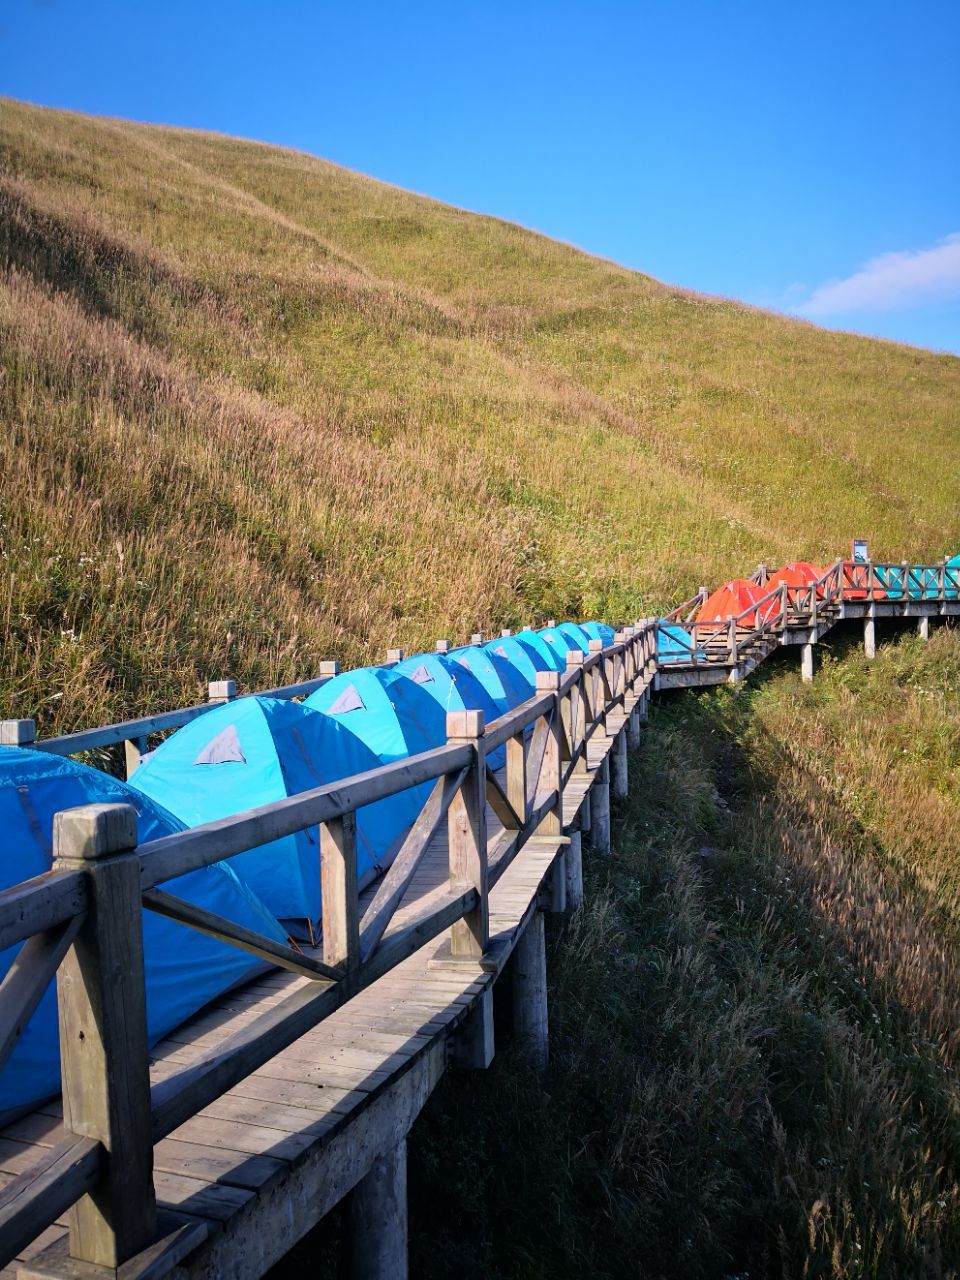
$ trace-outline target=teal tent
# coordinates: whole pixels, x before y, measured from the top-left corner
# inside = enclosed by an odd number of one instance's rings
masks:
[[[218,706],[171,735],[131,776],[131,786],[167,808],[193,827],[376,768],[380,760],[338,720],[288,700],[265,697],[244,697]],[[318,829],[310,828],[241,854],[232,860],[236,870],[280,919],[306,925],[308,937],[320,916],[320,857]],[[393,857],[411,821],[410,806],[390,798],[358,811],[357,834],[358,880],[363,886]]]
[[[85,804],[126,803],[136,809],[138,841],[143,843],[183,830],[183,824],[148,798],[122,782],[69,759],[24,748],[0,747],[0,810],[4,831],[3,852],[0,858],[0,891],[51,870],[54,813]],[[142,912],[148,1034],[151,1045],[220,994],[264,969],[264,965],[251,955],[152,912]],[[0,1124],[59,1092],[60,1070],[56,989],[51,981],[0,1074]],[[287,935],[262,902],[235,873],[230,860],[197,870],[162,884],[163,890],[281,943]],[[19,944],[0,954],[0,981],[5,976],[19,950]]]

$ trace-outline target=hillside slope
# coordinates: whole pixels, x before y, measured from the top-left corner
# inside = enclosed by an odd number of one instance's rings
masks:
[[[4,648],[0,692],[3,714],[36,715],[47,732],[196,695],[197,680],[228,673],[249,686],[301,676],[327,655],[345,662],[547,614],[635,617],[763,559],[833,556],[853,532],[869,534],[877,555],[939,556],[959,542],[960,359],[833,333],[669,287],[519,228],[413,196],[298,153],[219,137],[89,118],[0,101],[0,420],[4,432],[2,510]]]

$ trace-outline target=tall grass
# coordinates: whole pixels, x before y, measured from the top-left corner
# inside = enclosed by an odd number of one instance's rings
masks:
[[[509,225],[424,200],[297,153],[207,135],[104,121],[2,101],[0,105],[0,423],[3,431],[0,545],[7,657],[0,678],[2,714],[37,716],[45,733],[195,697],[206,678],[232,674],[246,687],[308,675],[322,656],[352,663],[473,631],[558,615],[599,615],[616,621],[649,613],[759,561],[835,555],[852,532],[871,534],[877,554],[938,555],[956,545],[957,427],[952,409],[960,386],[960,361],[836,334],[674,289]]]

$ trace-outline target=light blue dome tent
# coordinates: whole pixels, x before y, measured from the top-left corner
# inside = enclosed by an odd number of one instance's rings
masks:
[[[599,639],[605,648],[613,643],[616,637],[615,629],[607,624],[594,621],[588,621],[578,624],[580,631],[585,632],[589,640]]]
[[[486,650],[481,646],[464,646],[451,652],[449,656],[462,667],[470,671],[483,686],[496,707],[497,716],[503,715],[527,699],[530,695],[524,682],[508,661]]]
[[[526,646],[513,635],[490,640],[482,646],[485,651],[509,662],[517,677],[522,683],[527,698],[534,696],[536,689],[536,677],[538,672],[552,670],[548,661],[536,649]]]
[[[379,767],[380,759],[339,720],[285,699],[251,696],[217,706],[170,736],[131,777],[131,786],[165,806],[191,827],[237,813]],[[234,868],[278,918],[311,937],[320,913],[320,855],[318,831],[312,827],[235,856]],[[409,806],[389,798],[357,810],[358,881],[362,888],[396,853],[409,825]]]
[[[483,711],[485,723],[490,723],[501,714],[494,700],[469,667],[463,665],[450,656],[437,653],[410,656],[390,669],[393,673],[405,676],[418,685],[438,703],[443,711],[468,709]],[[501,746],[489,756],[489,763],[495,770],[505,764],[505,751]]]
[[[541,661],[547,664],[543,669],[563,672],[565,668],[565,654],[562,655],[547,642],[540,633],[529,628],[518,632],[514,638],[525,647],[535,652],[539,657]]]
[[[657,657],[659,662],[664,663],[692,662],[693,658],[692,638],[690,633],[682,627],[661,622],[657,634]],[[696,656],[698,660],[706,660],[706,652],[698,646]]]
[[[587,655],[589,651],[589,643],[594,637],[589,634],[584,625],[567,621],[559,624],[556,628],[572,646]]]
[[[960,553],[945,560],[945,599],[956,601],[960,595]]]
[[[386,764],[446,743],[446,714],[441,704],[410,678],[391,669],[368,667],[340,674],[310,695],[304,704],[337,720],[371,750],[381,764]],[[386,865],[421,812],[434,785],[428,782],[377,803],[392,805],[392,822],[399,836],[381,865]]]
[[[573,651],[582,651],[580,645],[571,639],[558,627],[548,627],[543,629],[538,633],[550,649],[556,654],[561,670],[566,669],[567,653]]]
[[[4,830],[3,854],[0,863],[0,890],[51,870],[54,813],[90,803],[127,803],[137,811],[138,841],[144,842],[183,830],[183,824],[149,799],[118,780],[68,759],[24,748],[0,747],[0,807]],[[150,911],[142,912],[148,1034],[151,1045],[220,994],[264,969],[263,963],[245,952]],[[55,980],[51,981],[0,1074],[0,1123],[5,1123],[58,1092],[60,1085],[59,1044]],[[227,862],[206,867],[164,883],[163,890],[279,942],[287,936],[279,923]],[[6,975],[21,945],[0,953],[0,981]]]
[[[343,673],[328,682],[309,696],[303,705],[335,717],[370,749],[381,763],[386,764],[446,743],[446,718],[444,710],[433,697],[407,676],[388,668],[366,667]]]

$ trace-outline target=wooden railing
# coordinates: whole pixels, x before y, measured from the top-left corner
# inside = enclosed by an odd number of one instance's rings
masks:
[[[650,686],[656,662],[655,625],[648,621],[618,633],[613,644],[570,656],[566,673],[538,672],[535,696],[488,725],[479,711],[449,712],[445,746],[242,813],[137,846],[136,813],[126,804],[84,806],[55,815],[53,870],[0,894],[0,951],[24,944],[0,988],[0,1068],[8,1059],[51,979],[57,977],[64,1123],[67,1138],[0,1192],[0,1266],[63,1214],[68,1213],[70,1254],[78,1261],[116,1268],[157,1240],[158,1228],[152,1177],[153,1145],[428,942],[447,932],[449,960],[481,961],[489,947],[489,892],[527,842],[562,832],[564,786],[587,767],[587,746],[630,692],[638,696]],[[200,1060],[150,1081],[142,934],[142,908],[159,913],[309,980]],[[160,886],[179,876],[314,826],[320,829],[322,936],[320,957],[263,936],[180,898]],[[361,915],[357,889],[356,814],[363,806],[432,782],[423,810]],[[47,750],[80,750],[174,727],[171,715],[186,724],[203,706],[34,745]],[[449,881],[396,919],[399,906],[430,844],[445,822],[449,849]],[[507,752],[503,780],[487,769],[488,754],[503,744]],[[174,1231],[192,1233],[183,1247],[196,1245],[206,1228],[197,1224]],[[496,829],[488,832],[488,804]],[[294,687],[305,693],[319,682]]]

